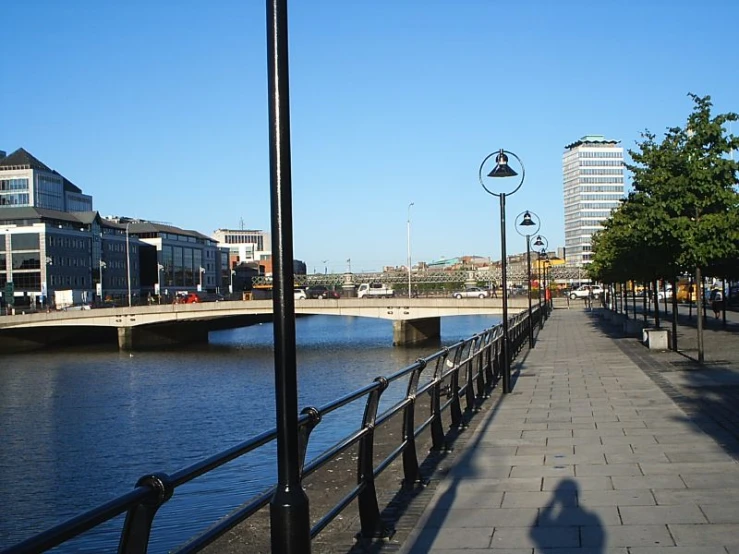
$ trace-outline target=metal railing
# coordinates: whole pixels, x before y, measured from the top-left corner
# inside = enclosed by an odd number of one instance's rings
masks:
[[[305,479],[356,445],[358,449],[356,484],[331,508],[313,523],[310,534],[313,539],[355,499],[358,505],[361,537],[383,537],[392,533],[381,520],[375,479],[401,456],[405,486],[427,481],[421,473],[418,458],[417,437],[428,428],[430,433],[431,451],[445,451],[449,431],[445,432],[441,414],[449,410],[450,430],[464,427],[467,418],[490,393],[500,378],[503,365],[502,326],[497,325],[423,358],[389,376],[378,377],[371,383],[322,406],[305,408],[300,414],[298,428],[302,470],[300,479]],[[274,441],[276,437],[275,428],[172,474],[154,473],[145,475],[137,481],[133,490],[3,551],[2,554],[39,552],[53,548],[126,512],[119,542],[118,553],[137,554],[146,552],[156,511],[171,498],[177,488],[223,465]],[[325,416],[366,397],[361,426],[307,463],[305,459],[311,433]],[[179,553],[197,552],[268,504],[275,490],[274,486],[253,498],[175,551]],[[529,325],[537,326],[543,314],[535,307],[530,321],[526,311],[509,318],[509,355],[512,360],[528,343]],[[385,458],[374,464],[375,435],[378,429],[396,415],[402,418],[402,439]],[[382,395],[393,382],[405,387],[405,397],[378,415]],[[428,416],[417,422],[417,407],[420,398],[426,398],[430,408]]]

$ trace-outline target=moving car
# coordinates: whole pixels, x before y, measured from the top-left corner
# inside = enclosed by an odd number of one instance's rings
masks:
[[[307,295],[304,289],[300,288],[296,288],[295,290],[294,288],[294,299],[296,300],[300,300],[307,299]]]
[[[457,291],[452,293],[453,297],[458,299],[465,298],[487,298],[490,294],[488,290],[478,287],[469,287],[462,291]]]
[[[393,289],[390,286],[377,282],[371,283],[363,283],[358,287],[357,294],[358,298],[389,298],[394,297],[395,294]]]
[[[308,299],[336,299],[340,298],[339,293],[323,285],[316,285],[309,287],[304,291]]]

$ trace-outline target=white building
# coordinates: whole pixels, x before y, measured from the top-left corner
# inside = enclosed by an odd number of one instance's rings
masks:
[[[563,156],[563,182],[566,261],[569,266],[579,266],[590,262],[592,254],[591,247],[592,235],[602,228],[602,223],[620,203],[624,196],[624,174],[623,149],[616,140],[607,139],[601,135],[588,135],[566,146]]]
[[[270,259],[272,254],[271,235],[261,230],[248,230],[218,229],[213,233],[212,238],[217,241],[219,248],[228,248],[229,254],[230,267],[247,262],[252,262]]]
[[[80,189],[55,170],[53,170],[22,148],[6,156],[4,151],[0,151],[0,208],[9,207],[30,207],[67,212],[85,212],[92,211],[92,197],[84,194]]]

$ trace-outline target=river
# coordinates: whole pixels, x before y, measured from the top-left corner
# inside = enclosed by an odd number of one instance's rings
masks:
[[[274,368],[271,323],[210,334],[210,344],[176,351],[122,353],[101,347],[0,357],[0,550],[130,490],[141,475],[157,471],[172,472],[274,427]],[[300,406],[318,406],[370,382],[379,375],[387,375],[440,348],[392,348],[392,324],[388,321],[353,317],[309,316],[296,320]],[[152,533],[150,553],[167,552],[275,481],[274,449],[271,445],[231,463],[178,489],[173,498],[159,510]],[[362,408],[361,404],[322,422],[311,437],[309,457],[334,443],[339,437],[358,425]],[[115,550],[122,520],[118,519],[63,546],[59,552],[98,552]],[[442,344],[450,344],[500,322],[495,316],[442,318]]]

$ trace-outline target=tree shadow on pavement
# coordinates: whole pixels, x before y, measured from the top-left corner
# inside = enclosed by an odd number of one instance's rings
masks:
[[[598,316],[591,318],[592,324],[614,340],[617,346],[657,385],[685,412],[685,416],[675,419],[702,431],[714,439],[728,455],[739,461],[739,339],[739,325],[731,322],[724,329],[721,321],[710,321],[704,335],[706,358],[703,364],[698,364],[694,341],[696,318],[694,313],[692,320],[693,328],[686,314],[681,314],[678,347],[682,343],[684,349],[677,352],[650,350],[635,338],[625,338],[622,332],[609,322]],[[722,456],[694,453],[695,462],[719,460]]]

